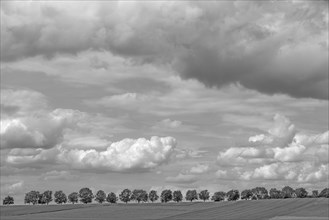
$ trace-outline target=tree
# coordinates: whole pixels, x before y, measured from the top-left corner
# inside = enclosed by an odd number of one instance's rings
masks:
[[[167,203],[168,202],[172,200],[172,191],[167,189],[165,190],[163,190],[161,194],[161,202]]]
[[[262,187],[258,187],[254,188],[251,190],[254,196],[255,195],[257,198],[258,199],[266,199],[268,196],[268,192],[266,188]]]
[[[148,195],[150,202],[151,200],[153,204],[154,201],[157,201],[159,197],[157,194],[157,191],[153,190],[152,189],[149,193],[149,197]]]
[[[212,200],[216,202],[217,202],[221,201],[225,199],[226,193],[221,191],[217,192],[215,192],[211,199]]]
[[[4,198],[3,203],[3,205],[9,205],[14,204],[14,198],[8,195],[8,196]]]
[[[88,188],[82,188],[81,190],[80,188],[79,195],[80,201],[85,204],[93,202],[92,201],[92,200],[94,197],[92,190],[91,190]]]
[[[78,203],[78,193],[76,192],[72,192],[72,193],[68,195],[68,198],[69,202],[73,203],[71,204]]]
[[[54,201],[58,204],[63,204],[64,202],[64,205],[67,201],[67,197],[65,193],[61,191],[56,191],[54,195],[55,200]]]
[[[320,192],[319,197],[329,198],[329,188],[326,188],[324,189]]]
[[[124,189],[121,193],[120,195],[119,193],[119,199],[124,202],[127,203],[131,200],[131,194],[132,194],[130,190],[128,189]]]
[[[177,203],[181,201],[182,201],[183,197],[183,196],[180,190],[176,190],[178,191],[174,191],[173,194],[173,201],[177,202]]]
[[[106,199],[106,194],[103,190],[99,190],[99,192],[98,190],[95,196],[95,201],[97,201],[97,202],[102,204]]]
[[[304,188],[297,188],[295,191],[297,198],[303,198],[307,197],[308,193]]]
[[[270,194],[270,198],[273,199],[277,199],[282,198],[282,192],[281,191],[276,189],[277,188],[271,188],[269,194]]]
[[[312,197],[317,198],[319,194],[318,195],[318,190],[313,190],[312,193]]]
[[[147,202],[148,198],[148,195],[146,191],[141,189],[137,189],[133,190],[131,198],[131,200],[134,200],[138,202],[139,204],[141,201],[146,202]]]
[[[186,193],[185,199],[192,202],[193,200],[197,200],[198,199],[197,192],[196,190],[188,190]]]
[[[247,189],[241,192],[241,199],[248,200],[250,200],[253,195],[252,191],[249,189]]]
[[[209,196],[210,198],[208,190],[202,190],[199,194],[199,199],[203,200],[205,202],[207,200],[209,200]]]
[[[240,196],[239,191],[237,190],[231,190],[226,193],[226,194],[228,201],[233,201],[237,200]]]
[[[112,203],[116,203],[118,199],[115,193],[111,192],[112,193],[109,193],[106,199],[107,202]]]
[[[293,196],[294,191],[293,188],[289,187],[290,186],[285,186],[282,190],[282,198],[292,198]]]
[[[52,191],[48,190],[44,192],[45,193],[40,194],[39,201],[40,204],[46,204],[48,205],[52,200]]]
[[[28,204],[32,203],[34,205],[38,203],[39,199],[39,197],[40,193],[37,191],[31,191],[27,193],[26,193],[24,201],[25,205],[27,202]]]

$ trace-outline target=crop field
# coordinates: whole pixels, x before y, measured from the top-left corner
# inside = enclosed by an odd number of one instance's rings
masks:
[[[186,220],[199,219],[197,220],[220,219],[260,219],[281,220],[285,219],[300,220],[316,220],[329,219],[329,199],[323,198],[306,198],[304,199],[288,199],[248,201],[212,202],[197,202],[169,203],[165,204],[155,203],[150,203],[138,204],[134,203],[128,204],[117,204],[113,205],[107,204],[99,205],[95,204],[85,205],[81,204],[73,205],[45,205],[5,206],[1,206],[1,220],[46,220],[50,219],[67,220],[90,219],[105,220],[142,220],[159,219]]]

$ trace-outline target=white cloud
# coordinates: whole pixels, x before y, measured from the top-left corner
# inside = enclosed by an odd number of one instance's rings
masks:
[[[144,138],[134,139],[124,139],[118,142],[113,143],[104,151],[97,151],[92,149],[88,150],[71,150],[61,149],[61,152],[58,156],[58,162],[66,164],[77,169],[100,169],[112,171],[146,170],[156,167],[168,161],[176,146],[176,140],[171,137],[151,137],[150,141]]]
[[[52,171],[47,172],[42,175],[42,179],[47,180],[45,181],[50,180],[50,181],[55,180],[69,180],[74,178],[75,180],[77,177],[76,175],[72,175],[69,171],[63,171],[65,170],[60,171],[54,170]]]
[[[199,164],[197,165],[192,167],[189,171],[190,173],[195,174],[199,174],[206,173],[209,169],[209,165],[205,164]]]
[[[182,122],[177,120],[172,120],[168,118],[166,119],[164,119],[156,124],[153,128],[168,129],[174,129],[180,127],[182,124]]]
[[[68,109],[57,109],[49,113],[36,114],[31,116],[27,116],[22,118],[7,119],[1,120],[1,148],[51,148],[61,141],[63,134],[64,130],[73,126],[78,122],[83,115],[81,112]]]
[[[328,152],[329,148],[328,141],[328,131],[315,135],[302,134],[297,132],[295,127],[288,118],[277,114],[274,118],[274,124],[267,134],[256,135],[249,138],[249,144],[253,144],[253,147],[232,147],[220,152],[217,158],[217,163],[223,167],[227,167],[227,170],[220,170],[215,174],[222,178],[227,178],[227,171],[230,170],[230,176],[246,180],[258,179],[271,180],[291,180],[297,182],[305,182],[324,181],[324,176],[328,174]],[[234,171],[230,168],[233,167],[239,168]]]
[[[171,176],[166,178],[166,182],[176,183],[187,184],[196,182],[198,180],[197,176],[189,174],[184,174],[180,173],[176,176],[171,177],[173,176]]]

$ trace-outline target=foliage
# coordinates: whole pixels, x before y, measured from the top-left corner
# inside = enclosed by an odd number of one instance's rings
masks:
[[[276,189],[277,188],[271,188],[269,194],[270,194],[270,198],[273,199],[277,199],[282,198],[282,192],[281,191]]]
[[[228,201],[233,201],[237,200],[240,196],[239,191],[237,190],[231,190],[226,193],[226,194]]]
[[[252,191],[249,189],[245,189],[247,190],[243,190],[241,193],[241,199],[247,200],[251,199],[251,198],[253,195]]]
[[[27,193],[26,194],[24,200],[25,205],[27,202],[28,204],[32,203],[34,205],[38,203],[39,199],[39,197],[40,193],[37,191],[31,191]]]
[[[142,200],[142,202],[147,202],[148,200],[148,195],[146,191],[141,189],[137,189],[133,190],[131,198],[131,200],[134,200],[138,202],[139,204]]]
[[[210,198],[208,190],[202,190],[199,194],[199,199],[203,200],[205,202],[207,200],[209,200],[209,196]]]
[[[221,191],[217,192],[215,192],[211,199],[212,200],[216,202],[221,201],[225,199],[226,193]]]
[[[116,203],[118,199],[115,193],[111,192],[112,193],[109,193],[106,199],[107,202],[112,203]]]
[[[282,192],[282,198],[291,198],[293,197],[294,189],[288,186],[284,186],[286,187],[283,187]]]
[[[103,190],[100,190],[96,193],[95,197],[95,201],[97,201],[99,203],[103,203],[106,199],[106,195],[104,191]]]
[[[297,197],[299,198],[303,198],[307,197],[308,193],[304,188],[297,188],[295,191]]]
[[[329,188],[326,188],[324,189],[320,192],[319,197],[329,198]]]
[[[52,191],[46,190],[48,191],[43,192],[45,193],[39,194],[39,199],[38,203],[41,204],[46,204],[48,205],[52,200]]]
[[[317,198],[319,196],[318,191],[319,190],[313,190],[312,193],[312,197]]]
[[[152,189],[149,193],[149,200],[153,202],[158,200],[159,196],[157,195],[157,191],[153,190]]]
[[[94,197],[92,190],[91,190],[88,188],[82,188],[81,190],[80,188],[79,195],[80,201],[85,204],[93,202],[92,201],[92,200]]]
[[[78,203],[78,193],[76,192],[72,192],[72,193],[68,195],[68,198],[69,202],[73,203],[71,204]]]
[[[8,195],[8,196],[4,198],[3,203],[3,205],[9,205],[14,204],[14,198]]]
[[[172,200],[172,191],[167,189],[165,190],[163,190],[161,194],[161,202],[167,203],[168,202]]]
[[[63,204],[64,202],[64,205],[67,201],[67,197],[65,193],[61,191],[56,191],[54,195],[55,200],[54,201],[58,204]]]
[[[173,201],[178,202],[182,201],[183,197],[183,196],[180,190],[176,190],[178,191],[174,191],[173,194]]]
[[[254,196],[255,195],[257,198],[258,199],[266,199],[268,196],[268,192],[266,188],[262,187],[258,187],[254,188],[251,190]]]
[[[186,193],[185,199],[192,202],[193,200],[197,200],[198,199],[197,192],[196,190],[188,190]]]
[[[123,202],[128,203],[131,199],[131,194],[132,194],[130,190],[128,189],[124,189],[119,195],[119,199]]]

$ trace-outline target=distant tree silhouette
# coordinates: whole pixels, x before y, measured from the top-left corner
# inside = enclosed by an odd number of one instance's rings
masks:
[[[115,193],[111,192],[112,193],[109,193],[106,199],[106,201],[113,204],[117,202],[118,199]]]
[[[199,199],[204,201],[205,202],[207,200],[209,200],[209,196],[210,198],[208,190],[203,190],[199,193],[198,197],[199,195]]]
[[[95,197],[95,201],[97,201],[97,202],[102,204],[106,199],[106,194],[103,190],[99,190],[96,194]]]
[[[269,194],[270,194],[270,198],[273,199],[277,199],[282,198],[282,192],[281,191],[276,189],[277,188],[271,188]]]
[[[55,197],[54,201],[58,204],[63,204],[67,203],[67,197],[66,195],[63,191],[59,190],[61,191],[56,191],[54,195],[54,199]]]
[[[193,202],[191,201],[196,200],[198,199],[197,191],[195,190],[188,190],[186,193],[185,199],[188,201],[189,201]]]
[[[78,203],[78,198],[79,194],[76,192],[72,192],[72,193],[68,195],[68,201],[72,203],[73,204]]]
[[[215,192],[212,197],[211,200],[216,201],[214,202],[218,202],[224,200],[225,200],[226,193],[221,191],[217,192]]]
[[[82,188],[81,190],[80,188],[79,195],[80,201],[85,204],[93,202],[92,201],[92,200],[94,197],[92,190],[88,188]]]
[[[308,193],[304,188],[297,188],[295,191],[297,198],[303,198],[307,197]]]
[[[177,203],[182,201],[183,197],[183,196],[180,190],[176,190],[178,191],[174,191],[173,194],[173,201],[177,202]]]
[[[241,193],[241,199],[247,200],[251,199],[251,198],[253,195],[252,191],[249,189],[245,189],[247,190],[243,190]]]
[[[319,197],[329,198],[329,188],[326,188],[324,189],[320,192]]]
[[[283,187],[282,192],[282,198],[291,198],[293,197],[294,189],[288,186],[284,186],[286,187]]]
[[[231,190],[226,193],[226,194],[228,201],[234,201],[238,199],[239,199],[240,195],[238,190]]]
[[[266,188],[262,187],[258,187],[251,189],[251,190],[254,196],[255,195],[257,198],[258,199],[267,199],[268,197],[268,192]]]
[[[4,198],[3,203],[3,205],[9,205],[14,204],[14,198],[8,195],[8,196]]]
[[[119,195],[119,199],[123,202],[127,203],[131,200],[131,196],[132,194],[131,190],[127,189],[124,189]]]
[[[139,204],[142,200],[142,202],[147,202],[148,200],[148,195],[146,191],[141,189],[137,189],[133,190],[131,197],[131,200],[134,200],[138,202]]]
[[[40,193],[37,191],[31,191],[27,193],[26,194],[24,200],[25,205],[27,202],[28,204],[32,203],[34,205],[38,203],[39,199],[39,197]]]
[[[313,190],[312,193],[312,197],[317,198],[319,196],[318,191],[319,190]]]
[[[46,190],[48,191],[43,192],[45,193],[39,194],[39,199],[38,203],[41,204],[46,204],[48,205],[52,200],[52,191]]]
[[[172,191],[167,189],[165,190],[163,190],[161,194],[161,202],[167,203],[168,202],[172,200]]]
[[[152,189],[149,193],[149,197],[148,195],[150,201],[153,203],[153,202],[158,200],[159,198],[158,194],[157,196],[157,191],[153,190]]]

